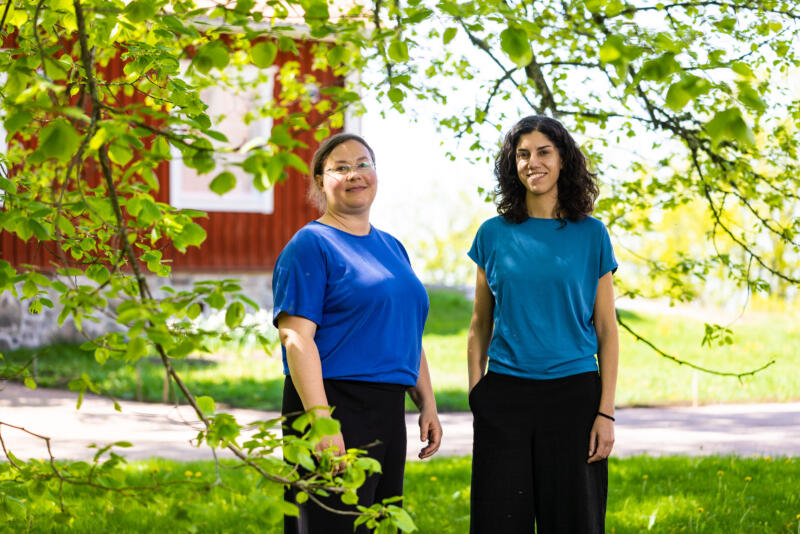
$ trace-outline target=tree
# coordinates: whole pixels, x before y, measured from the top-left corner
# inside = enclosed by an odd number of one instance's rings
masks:
[[[233,280],[199,284],[192,290],[154,299],[144,273],[169,274],[159,248],[169,241],[179,250],[201,245],[205,235],[195,219],[203,214],[155,202],[153,168],[170,158],[170,146],[201,174],[214,173],[220,159],[236,151],[247,155],[240,165],[261,189],[282,180],[288,167],[308,171],[294,152],[301,132],[312,130],[319,140],[341,125],[345,110],[360,110],[362,95],[377,97],[402,112],[412,111],[415,99],[432,99],[440,105],[442,130],[467,142],[478,158],[493,153],[496,135],[522,114],[545,113],[558,117],[581,135],[596,167],[614,175],[597,210],[620,240],[653,238],[651,221],[636,214],[701,201],[710,223],[709,244],[725,235],[726,248],[672,262],[652,262],[652,277],[667,277],[672,298],[689,298],[688,283],[719,267],[746,291],[769,291],[775,283],[800,287],[797,134],[800,104],[787,76],[797,72],[798,9],[792,2],[773,0],[679,0],[656,3],[637,0],[438,1],[398,0],[336,8],[322,0],[270,0],[258,6],[251,0],[196,5],[192,0],[55,0],[5,0],[0,17],[0,31],[7,48],[0,61],[5,82],[0,97],[9,147],[2,157],[0,229],[49,244],[62,261],[57,280],[0,261],[0,290],[18,291],[34,311],[53,304],[42,289],[51,286],[58,294],[62,320],[71,317],[78,326],[109,307],[125,330],[92,340],[98,362],[112,357],[132,362],[151,352],[158,354],[169,374],[207,427],[201,436],[213,446],[230,446],[247,465],[279,483],[308,488],[337,482],[329,478],[276,480],[270,463],[254,452],[278,445],[270,440],[249,451],[235,445],[239,426],[226,415],[214,413],[212,399],[195,400],[171,365],[171,360],[202,349],[204,340],[220,334],[192,328],[201,304],[226,311],[228,326],[236,328],[249,301]],[[279,53],[294,53],[294,12],[312,39],[315,66],[342,74],[362,72],[361,93],[350,84],[325,88],[319,102],[290,61],[280,67],[282,98],[263,107],[262,114],[276,120],[269,139],[234,148],[212,126],[198,92],[213,83],[247,86],[245,79],[217,80],[220,69],[248,64],[267,69]],[[378,507],[370,512],[373,524],[410,526],[397,509]],[[621,144],[636,154],[629,164],[615,168],[603,154]],[[99,68],[119,53],[125,62],[124,76],[113,79]],[[210,186],[221,195],[233,187],[235,176],[220,171]],[[309,444],[297,444],[297,463],[310,466]],[[17,471],[31,481],[47,475],[18,464]],[[331,428],[319,420],[312,425],[312,437]],[[707,325],[710,340],[721,332],[719,325]],[[475,95],[466,107],[455,95]],[[650,294],[643,288],[629,288],[629,295]],[[74,385],[83,391],[93,385],[82,379]],[[371,467],[351,461],[362,474]],[[350,497],[354,483],[343,481]]]
[[[400,112],[415,98],[432,99],[442,106],[441,130],[465,141],[478,158],[492,158],[498,135],[519,117],[533,113],[554,115],[583,137],[586,149],[605,180],[598,211],[622,245],[660,239],[651,216],[654,212],[670,212],[700,201],[707,230],[702,254],[681,254],[664,263],[661,258],[641,257],[653,282],[626,288],[626,296],[668,296],[672,300],[692,300],[694,287],[717,269],[747,293],[755,291],[795,295],[800,282],[800,204],[798,200],[797,124],[800,117],[800,103],[796,91],[799,10],[794,2],[769,0],[727,1],[548,0],[538,1],[479,0],[470,2],[443,0],[428,8],[414,2],[375,3],[376,19],[391,21],[396,32],[385,56],[384,73],[392,88],[385,93]],[[726,327],[706,324],[706,342],[726,340]],[[612,150],[625,150],[627,163],[606,155]],[[431,24],[416,24],[424,11]],[[432,43],[442,51],[433,53],[424,45]],[[463,93],[475,97],[464,105]],[[664,293],[652,291],[658,284],[665,288]]]
[[[266,482],[300,490],[298,502],[326,494],[340,494],[343,505],[357,503],[356,489],[381,466],[354,449],[343,457],[348,467],[342,476],[333,476],[332,467],[339,461],[331,451],[313,452],[323,436],[339,432],[336,420],[303,415],[293,425],[304,436],[278,438],[277,421],[263,421],[254,435],[242,443],[239,423],[230,415],[217,410],[212,398],[193,396],[171,362],[204,349],[207,343],[226,334],[198,329],[193,322],[204,306],[225,311],[227,327],[240,329],[246,306],[258,307],[234,280],[200,282],[190,291],[167,290],[166,297],[155,296],[145,272],[162,277],[170,273],[160,250],[169,243],[180,251],[202,244],[206,232],[194,221],[204,213],[176,209],[153,198],[158,185],[153,170],[171,157],[170,146],[180,151],[184,163],[204,175],[235,152],[247,156],[239,165],[261,191],[286,177],[286,168],[309,170],[293,150],[302,146],[296,133],[313,129],[320,139],[342,124],[344,109],[357,103],[357,94],[345,86],[327,87],[318,102],[292,61],[283,62],[278,73],[283,97],[259,110],[275,122],[269,137],[234,147],[215,129],[198,92],[218,82],[243,89],[257,84],[280,53],[297,53],[291,22],[304,22],[312,38],[329,34],[332,23],[343,37],[363,26],[360,7],[331,23],[326,2],[269,2],[265,8],[247,0],[230,5],[161,0],[55,2],[12,0],[3,3],[0,30],[6,49],[0,58],[2,116],[8,147],[2,155],[0,228],[25,240],[36,239],[61,260],[54,277],[49,278],[31,266],[18,269],[0,260],[0,288],[24,299],[33,313],[54,305],[46,289],[56,292],[61,310],[59,322],[71,317],[79,331],[101,314],[111,314],[122,329],[86,341],[100,365],[111,358],[133,363],[147,355],[159,356],[168,375],[204,425],[197,439],[214,449],[227,447],[242,464],[260,474]],[[8,461],[0,478],[3,513],[13,517],[25,514],[10,488],[28,487],[30,495],[41,497],[50,489],[60,503],[63,520],[70,520],[58,490],[67,483],[127,494],[171,486],[167,480],[156,480],[153,487],[123,487],[113,477],[120,458],[111,448],[130,445],[120,441],[100,449],[91,464],[23,462],[2,446]],[[382,532],[414,529],[409,515],[390,501],[356,511],[341,511]],[[319,44],[313,50],[316,61],[343,74],[360,64],[357,49]],[[235,186],[235,174],[223,170],[210,183],[211,190],[222,195]],[[229,66],[235,71],[249,63],[262,70],[255,80],[233,74],[227,81],[220,73]],[[85,374],[69,385],[81,393],[97,389]],[[119,55],[124,63],[123,75],[114,77],[104,66]],[[26,368],[5,367],[4,375],[24,376],[29,387],[36,387]],[[297,513],[296,506],[276,500],[273,507],[280,515]],[[285,462],[271,455],[282,450]],[[291,20],[292,10],[305,15]]]

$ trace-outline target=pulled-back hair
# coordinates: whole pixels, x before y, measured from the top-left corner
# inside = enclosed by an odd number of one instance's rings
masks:
[[[307,196],[308,200],[323,213],[327,206],[326,198],[320,184],[317,180],[317,176],[323,176],[325,162],[332,151],[338,146],[345,142],[352,140],[356,141],[363,145],[369,153],[373,164],[375,163],[375,158],[374,151],[364,139],[358,135],[350,133],[340,133],[332,136],[323,141],[312,157],[311,165],[310,184]]]
[[[526,189],[519,178],[517,167],[516,150],[521,136],[536,131],[542,133],[554,144],[563,165],[560,170],[557,185],[557,196],[556,217],[577,222],[592,213],[599,191],[596,179],[596,174],[588,170],[587,161],[574,139],[559,121],[549,117],[536,115],[526,117],[517,122],[506,135],[500,151],[496,158],[494,172],[497,182],[494,193],[498,213],[510,222],[519,223],[526,221],[529,217],[526,205]]]

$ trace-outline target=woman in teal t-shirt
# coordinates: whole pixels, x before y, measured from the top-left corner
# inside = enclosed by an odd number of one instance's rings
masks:
[[[572,137],[556,119],[535,115],[520,120],[507,134],[495,163],[497,216],[481,225],[468,256],[478,265],[474,309],[468,337],[469,399],[474,418],[474,438],[471,500],[471,533],[531,533],[536,525],[538,534],[604,533],[607,486],[607,460],[614,442],[614,400],[618,361],[618,336],[616,326],[612,276],[617,267],[608,233],[602,222],[590,216],[598,193],[595,175],[588,170],[586,160]]]

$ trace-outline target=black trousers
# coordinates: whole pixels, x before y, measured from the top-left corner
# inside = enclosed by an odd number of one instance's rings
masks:
[[[552,380],[530,380],[490,372],[480,380],[471,393],[469,400],[474,419],[474,437],[472,475],[470,533],[475,534],[532,534],[535,522],[537,534],[600,534],[604,532],[608,469],[606,460],[587,465],[590,431],[598,410],[601,387],[598,373],[590,372]]]
[[[405,386],[400,385],[346,380],[324,379],[324,386],[329,404],[334,407],[333,417],[339,421],[346,448],[364,448],[368,455],[381,463],[382,473],[369,476],[358,492],[359,504],[367,507],[386,498],[402,495],[407,440],[405,422]],[[328,512],[309,500],[299,506],[299,517],[286,516],[284,520],[284,534],[367,534],[368,530],[362,525],[354,531],[354,516],[345,516]],[[287,375],[284,386],[282,410],[283,415],[303,413],[303,407],[291,378]],[[355,507],[344,505],[338,495],[325,498],[317,497],[328,506],[340,510],[354,511]],[[297,434],[291,427],[292,417],[284,425],[284,434]],[[285,494],[285,499],[295,503],[294,491],[288,490]],[[393,504],[400,506],[400,501]]]

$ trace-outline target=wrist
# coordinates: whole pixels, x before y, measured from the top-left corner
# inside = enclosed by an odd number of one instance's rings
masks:
[[[597,417],[609,420],[613,422],[615,421],[615,417],[601,410],[597,412]]]

